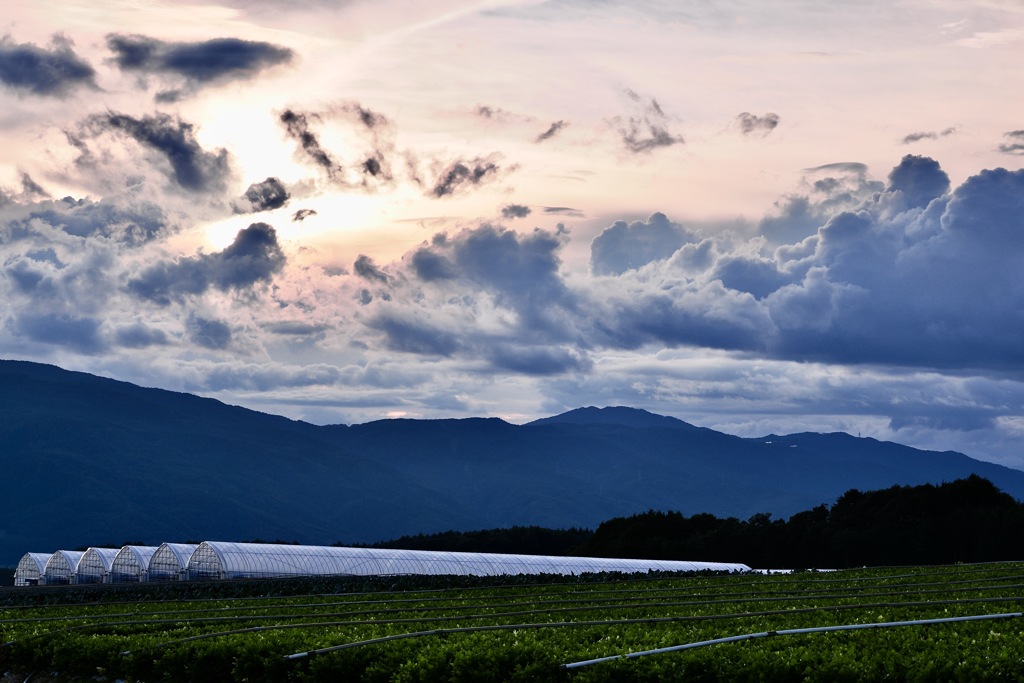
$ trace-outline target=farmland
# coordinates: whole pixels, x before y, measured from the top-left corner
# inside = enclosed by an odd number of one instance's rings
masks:
[[[870,569],[766,575],[619,576],[474,578],[420,577],[306,579],[121,586],[80,586],[2,590],[0,598],[0,671],[49,676],[51,680],[94,679],[222,681],[226,680],[503,681],[634,681],[667,680],[723,681],[1016,680],[1024,673],[1023,621],[1014,618],[763,638],[564,670],[562,664],[735,635],[811,627],[1018,613],[1024,609],[1024,563]]]

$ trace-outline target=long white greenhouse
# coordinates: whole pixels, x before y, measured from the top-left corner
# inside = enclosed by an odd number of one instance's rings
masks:
[[[489,576],[535,574],[552,574],[569,575],[597,572],[697,571],[701,570],[728,571],[750,570],[746,565],[717,563],[522,555],[316,546],[281,545],[220,542],[202,542],[188,562],[189,580],[342,575],[370,576],[385,575],[452,575]]]
[[[90,548],[84,552],[59,550],[52,554],[27,553],[19,563],[15,576],[15,586],[188,580],[193,581],[314,576],[457,575],[468,576],[537,575],[543,574],[570,575],[605,572],[636,573],[653,571],[674,572],[712,571],[729,572],[752,571],[747,565],[738,563],[624,559],[455,552],[222,542],[208,541],[197,545],[165,543],[158,547],[126,546],[120,549]]]

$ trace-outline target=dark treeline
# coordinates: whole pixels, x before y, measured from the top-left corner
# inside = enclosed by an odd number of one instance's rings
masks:
[[[978,475],[940,485],[900,486],[868,492],[849,490],[831,506],[823,505],[794,515],[787,520],[773,520],[769,514],[758,514],[745,521],[702,514],[687,517],[677,512],[651,511],[602,523],[596,530],[555,530],[531,527],[412,536],[377,544],[376,547],[463,551],[632,558],[740,562],[759,568],[809,568],[956,563],[1024,559],[1024,506]]]

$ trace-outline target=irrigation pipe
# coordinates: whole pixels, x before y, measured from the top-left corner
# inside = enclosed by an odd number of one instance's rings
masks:
[[[1022,612],[940,618],[905,621],[849,624],[831,626],[790,629],[744,634],[643,651],[628,653],[569,663],[561,665],[562,669],[570,670],[607,662],[699,648],[719,644],[744,641],[776,636],[884,628],[951,623],[974,621],[1017,618],[1024,616]]]

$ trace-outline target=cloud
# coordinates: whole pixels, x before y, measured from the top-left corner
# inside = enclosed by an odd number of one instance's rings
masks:
[[[93,355],[101,353],[108,347],[101,335],[101,323],[97,319],[66,314],[22,312],[14,320],[15,332],[37,343],[64,347],[86,355]]]
[[[504,206],[501,210],[502,216],[507,219],[522,218],[529,216],[532,211],[530,207],[524,205],[512,204]]]
[[[60,35],[55,35],[49,50],[32,44],[15,44],[8,38],[0,39],[0,83],[20,94],[36,95],[63,98],[79,87],[97,89],[95,81],[96,72],[87,62],[78,57],[72,49],[72,42]]]
[[[298,142],[306,157],[323,170],[332,179],[341,169],[326,150],[322,147],[316,135],[310,130],[310,118],[318,118],[317,114],[298,112],[288,109],[280,114],[279,121],[284,125],[287,132],[292,138]]]
[[[50,240],[47,229],[57,230],[72,236],[86,238],[102,238],[130,246],[140,246],[167,234],[170,230],[165,213],[159,206],[150,202],[128,198],[105,199],[98,201],[65,197],[59,200],[47,200],[22,204],[13,202],[6,207],[0,207],[0,242],[27,239]]]
[[[742,133],[748,135],[755,133],[760,133],[763,135],[767,135],[771,132],[779,125],[780,121],[779,115],[771,112],[759,117],[748,112],[741,112],[737,117],[738,124]]]
[[[636,92],[627,89],[626,94],[636,105],[639,111],[627,119],[616,117],[611,121],[616,127],[627,150],[635,154],[648,153],[656,149],[685,143],[683,137],[670,132],[668,127],[669,119],[656,100],[652,98],[646,104]]]
[[[118,345],[125,348],[142,349],[154,346],[164,346],[170,343],[166,333],[159,329],[148,326],[140,321],[133,324],[122,326],[116,330],[115,335]]]
[[[188,318],[186,326],[189,338],[192,342],[201,347],[213,350],[224,350],[232,343],[232,332],[230,326],[224,322],[193,315]]]
[[[278,243],[275,230],[265,223],[253,223],[249,227],[239,231],[233,243],[222,251],[212,254],[205,254],[159,263],[148,268],[128,282],[128,291],[138,297],[162,305],[168,305],[173,301],[181,301],[190,296],[202,294],[212,287],[222,291],[240,291],[271,280],[285,265],[285,257]]]
[[[1024,130],[1015,130],[1004,133],[1004,137],[1008,138],[1009,142],[1003,143],[999,145],[999,151],[1007,154],[1024,155]]]
[[[803,191],[787,195],[775,203],[776,211],[763,217],[757,231],[773,245],[795,244],[812,235],[830,218],[843,211],[855,208],[885,190],[885,184],[871,179],[866,165],[858,162],[837,162],[816,167],[804,169]]]
[[[125,135],[143,146],[160,154],[170,166],[170,177],[181,189],[197,192],[220,192],[224,190],[231,171],[227,151],[223,148],[214,152],[208,152],[202,149],[195,137],[195,127],[177,117],[162,113],[138,118],[129,115],[110,112],[106,114],[92,116],[86,122],[85,129],[94,135],[103,132]]]
[[[292,222],[301,222],[310,217],[317,215],[316,211],[312,209],[298,209],[292,216]]]
[[[330,106],[324,113],[301,112],[290,109],[284,111],[279,117],[289,136],[299,144],[305,156],[324,172],[332,182],[342,187],[371,190],[394,180],[391,158],[396,155],[395,144],[395,127],[392,121],[384,115],[369,109],[356,102],[343,102]],[[312,129],[311,122],[323,120],[328,118],[345,120],[354,125],[354,147],[361,144],[364,148],[355,161],[344,163],[322,146],[318,136]]]
[[[486,184],[498,178],[504,170],[498,165],[499,155],[493,154],[487,157],[477,157],[473,159],[460,159],[450,163],[440,171],[429,194],[437,198],[441,198],[465,192],[471,188]]]
[[[551,124],[549,128],[537,136],[534,141],[538,143],[545,141],[553,137],[570,124],[563,120],[559,120]]]
[[[277,209],[285,206],[290,198],[290,194],[284,184],[277,177],[268,177],[263,181],[251,184],[242,197],[234,206],[236,213],[253,213]]]
[[[563,215],[580,218],[584,217],[584,213],[578,209],[572,207],[556,206],[545,206],[543,209],[545,214],[550,214]]]
[[[591,244],[590,269],[596,275],[619,275],[631,269],[635,270],[655,260],[667,259],[685,244],[694,241],[694,237],[680,225],[672,222],[662,213],[655,213],[645,222],[638,221],[628,224],[624,221],[618,221],[595,237]]]
[[[916,132],[906,135],[902,140],[902,144],[910,144],[924,140],[934,140],[955,134],[958,130],[954,127],[950,127],[938,132]]]
[[[487,357],[488,361],[496,368],[523,375],[546,376],[564,374],[570,372],[588,372],[592,367],[592,362],[578,350],[564,347],[531,346],[520,343],[500,343],[489,347]]]
[[[359,255],[354,263],[353,268],[356,275],[364,279],[378,282],[387,283],[389,278],[374,262],[373,259],[365,255]]]
[[[370,325],[384,334],[387,348],[396,351],[421,355],[447,357],[451,356],[461,347],[455,335],[417,318],[404,318],[392,312],[386,312],[373,320]]]
[[[508,334],[529,335],[538,343],[541,339],[560,340],[576,337],[571,312],[578,306],[577,297],[559,275],[560,251],[567,237],[563,232],[549,232],[537,229],[526,236],[499,226],[484,224],[476,228],[464,230],[451,238],[435,239],[432,244],[419,247],[408,260],[418,281],[438,286],[446,299],[454,292],[465,292],[470,299],[477,300],[484,296],[495,308],[507,312],[497,316],[505,321],[500,325]]]
[[[123,71],[174,77],[184,81],[183,87],[158,93],[159,101],[172,102],[201,87],[213,84],[252,78],[265,69],[293,61],[294,53],[289,49],[264,42],[249,41],[233,38],[222,38],[190,43],[180,42],[167,42],[140,35],[110,34],[107,38],[107,46],[115,55],[112,61]]]
[[[943,196],[949,191],[950,183],[948,175],[942,170],[937,162],[929,157],[906,155],[890,173],[886,190],[891,195],[899,194],[899,209],[904,210],[914,208],[923,208],[933,199]]]

